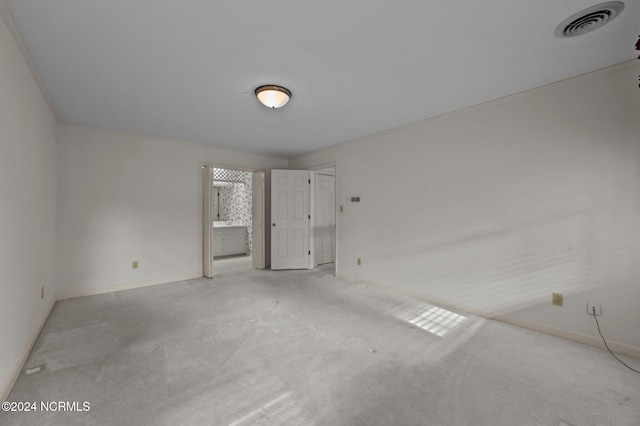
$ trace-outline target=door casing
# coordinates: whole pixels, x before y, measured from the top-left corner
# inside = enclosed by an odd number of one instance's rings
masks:
[[[255,185],[256,179],[256,174],[261,174],[262,182],[254,189],[252,189],[252,222],[255,222],[257,214],[258,219],[262,219],[262,231],[258,236],[254,226],[253,232],[252,255],[252,267],[258,269],[265,269],[266,259],[267,253],[265,244],[267,240],[266,230],[264,225],[266,212],[265,183],[265,172],[263,171],[235,166],[204,163],[200,163],[201,176],[200,183],[201,222],[201,230],[200,234],[202,238],[200,262],[202,266],[203,276],[213,279],[214,273],[213,246],[213,223],[216,219],[213,215],[212,203],[213,183],[213,168],[220,168],[253,172],[252,181]],[[260,254],[260,258],[255,259],[254,253],[257,249]]]

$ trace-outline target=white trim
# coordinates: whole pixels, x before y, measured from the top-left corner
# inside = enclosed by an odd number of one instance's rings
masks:
[[[198,186],[199,202],[198,208],[199,214],[199,229],[198,233],[199,237],[198,253],[199,263],[199,269],[202,270],[204,276],[204,243],[205,239],[203,222],[204,220],[204,181],[200,177]],[[210,167],[212,170],[216,168],[223,169],[234,170],[253,173],[258,172],[264,173],[264,180],[263,184],[266,185],[266,179],[268,168],[256,168],[210,162],[200,162],[199,167],[201,170],[205,167]],[[265,269],[270,267],[270,260],[266,257],[267,249],[266,245],[267,237],[267,231],[269,232],[265,221],[263,232],[264,245]],[[267,210],[266,197],[266,186],[263,192],[263,213],[266,219]],[[254,208],[253,203],[253,196],[252,199],[252,209]],[[252,255],[251,253],[253,263],[253,252]],[[215,263],[215,259],[212,261]]]
[[[606,349],[601,339],[597,337],[561,329],[507,315],[499,314],[443,300],[429,298],[419,293],[413,291],[401,289],[371,281],[359,279],[354,277],[342,274],[337,274],[337,277],[344,280],[362,284],[394,293],[411,297],[448,308],[463,311],[489,319],[495,320],[512,325],[517,326],[590,346],[596,347],[600,349]],[[606,341],[611,350],[620,354],[640,359],[640,348],[627,345],[611,341]]]
[[[102,132],[121,136],[125,136],[143,139],[147,140],[172,143],[181,145],[185,145],[226,152],[231,153],[241,154],[253,157],[262,158],[268,158],[288,161],[288,157],[279,156],[234,148],[216,146],[208,143],[200,143],[162,137],[156,136],[151,136],[139,133],[127,132],[96,127],[70,123],[59,121],[59,126],[63,126]],[[222,168],[229,168],[232,166],[224,167],[215,164],[215,167]],[[214,165],[212,163],[208,162],[206,164]],[[233,168],[238,169],[235,165]]]
[[[266,208],[265,198],[266,188],[265,184],[266,178],[266,171],[253,171],[252,174],[252,195],[251,199],[252,205],[252,248],[251,252],[252,268],[262,270],[266,269],[266,220],[265,222]]]
[[[30,354],[39,336],[55,305],[56,301],[53,300],[40,321],[40,322],[32,334],[15,364],[6,382],[0,391],[0,401],[6,401],[10,393],[19,377]]]
[[[202,172],[201,197],[201,207],[202,251],[201,257],[203,267],[202,269],[204,277],[213,278],[214,274],[213,261],[214,246],[213,241],[213,221],[215,220],[212,216],[212,198],[214,171],[213,167],[209,166],[204,166],[200,168]]]
[[[339,197],[337,173],[338,166],[337,165],[338,161],[337,160],[308,167],[308,170],[313,172],[315,174],[324,169],[333,167],[334,171],[333,175],[335,179],[335,183],[334,187],[335,193],[334,208],[335,206],[335,230],[334,253],[335,257],[334,264],[334,276],[338,277],[338,254],[339,250],[338,245],[339,219]],[[315,178],[314,180],[314,188],[313,201],[314,205],[313,214],[313,219],[311,224],[315,230],[315,218],[316,214],[315,207],[316,198],[315,183]],[[313,243],[313,263],[314,267],[320,266],[315,261],[315,240]],[[315,238],[315,234],[310,231],[310,234]]]
[[[60,118],[53,102],[47,91],[43,80],[32,58],[21,34],[10,10],[6,4],[5,0],[0,0],[0,14],[4,20],[6,26],[13,37],[25,61],[27,66],[31,73],[45,100],[55,120],[59,124],[60,122]]]
[[[320,171],[327,168],[333,168],[335,169],[337,161],[332,161],[330,162],[324,163],[322,164],[309,167],[308,170],[313,171]]]
[[[56,300],[51,301],[51,304],[42,318],[38,326],[34,331],[15,364],[6,382],[0,391],[0,401],[6,401],[13,387],[18,379],[33,348],[57,301],[73,298],[89,296],[150,286],[201,278],[202,274],[194,274],[170,279],[161,279],[143,282],[134,283],[123,285],[82,292],[70,292],[60,295],[56,294]]]
[[[576,84],[586,79],[596,78],[601,75],[619,71],[639,66],[637,59],[632,59],[618,64],[602,68],[595,70],[526,90],[494,99],[460,108],[455,110],[436,115],[419,120],[366,135],[321,148],[289,158],[289,164],[301,158],[332,149],[338,146],[349,146],[360,141],[371,137],[375,135],[385,135],[398,129],[437,119],[443,118],[451,115],[469,111],[486,106],[519,99],[526,96],[550,90],[554,90],[567,85]]]
[[[507,315],[498,315],[491,318],[509,324],[551,335],[572,341],[606,350],[601,337],[592,336],[565,330]],[[640,348],[635,347],[611,341],[607,339],[607,343],[611,350],[617,353],[640,359]]]
[[[126,284],[118,286],[106,287],[84,291],[70,291],[57,296],[57,300],[62,300],[81,297],[89,296],[133,289],[156,285],[164,284],[183,281],[200,278],[204,276],[200,273],[194,274],[167,279],[164,278],[155,280],[140,282]]]
[[[307,264],[307,269],[312,269],[319,265],[316,262],[316,235],[315,231],[316,225],[316,172],[307,169],[307,171],[309,178],[309,220],[308,224],[309,230],[307,231],[309,235],[309,248],[308,246],[309,256]]]

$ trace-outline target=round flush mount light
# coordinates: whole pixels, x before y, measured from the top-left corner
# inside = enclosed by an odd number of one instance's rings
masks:
[[[611,21],[621,13],[625,6],[623,2],[619,1],[612,1],[593,6],[575,14],[568,18],[559,25],[554,32],[557,37],[561,38],[578,36],[589,32],[601,27]]]
[[[291,91],[281,86],[273,85],[264,85],[255,89],[255,95],[262,104],[273,109],[282,107],[287,104],[292,96]]]

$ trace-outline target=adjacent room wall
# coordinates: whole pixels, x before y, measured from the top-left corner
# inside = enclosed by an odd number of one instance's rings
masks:
[[[246,226],[247,231],[246,242],[246,249],[247,253],[251,253],[252,249],[252,181],[253,174],[250,172],[242,172],[243,178],[243,183],[234,183],[229,186],[224,186],[220,188],[220,193],[222,210],[220,220]]]
[[[0,340],[0,401],[4,401],[28,354],[29,349],[54,302],[56,265],[56,216],[57,182],[56,145],[57,123],[4,20],[0,17],[0,275],[0,322],[2,329]],[[44,298],[40,297],[44,286]]]
[[[616,349],[640,356],[640,308],[640,237],[640,90],[637,85],[640,66],[634,61],[514,96],[327,148],[292,160],[289,166],[302,169],[337,161],[338,205],[344,205],[344,213],[338,213],[338,274],[487,315],[598,345],[596,327],[592,317],[586,314],[587,298],[601,302],[601,324],[606,337],[617,344]],[[564,294],[564,307],[551,305],[552,291]],[[361,196],[360,203],[349,202],[351,196]],[[355,265],[358,257],[362,258],[362,266]]]
[[[202,244],[200,192],[201,188],[200,165],[204,163],[267,170],[286,167],[288,160],[161,139],[146,137],[71,125],[60,125],[59,130],[59,178],[58,299],[66,298],[202,276]],[[133,260],[139,260],[139,269],[132,270]]]

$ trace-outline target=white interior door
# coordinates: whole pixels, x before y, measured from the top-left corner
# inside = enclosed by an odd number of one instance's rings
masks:
[[[328,263],[335,262],[335,240],[336,236],[335,227],[335,176],[326,174],[322,172],[317,172],[316,181],[316,206],[315,229],[316,263],[320,265]]]
[[[205,277],[212,278],[214,274],[213,271],[213,223],[216,218],[213,212],[213,205],[212,201],[213,191],[213,168],[209,166],[202,166],[203,208],[202,222],[203,230],[203,274]]]
[[[271,175],[271,270],[290,269],[312,269],[311,252],[309,246],[309,223],[310,219],[309,210],[310,172],[298,170],[272,170]]]
[[[265,177],[263,171],[253,172],[252,183],[252,233],[253,237],[252,244],[252,267],[256,269],[265,269],[265,199],[264,195],[265,189]]]

